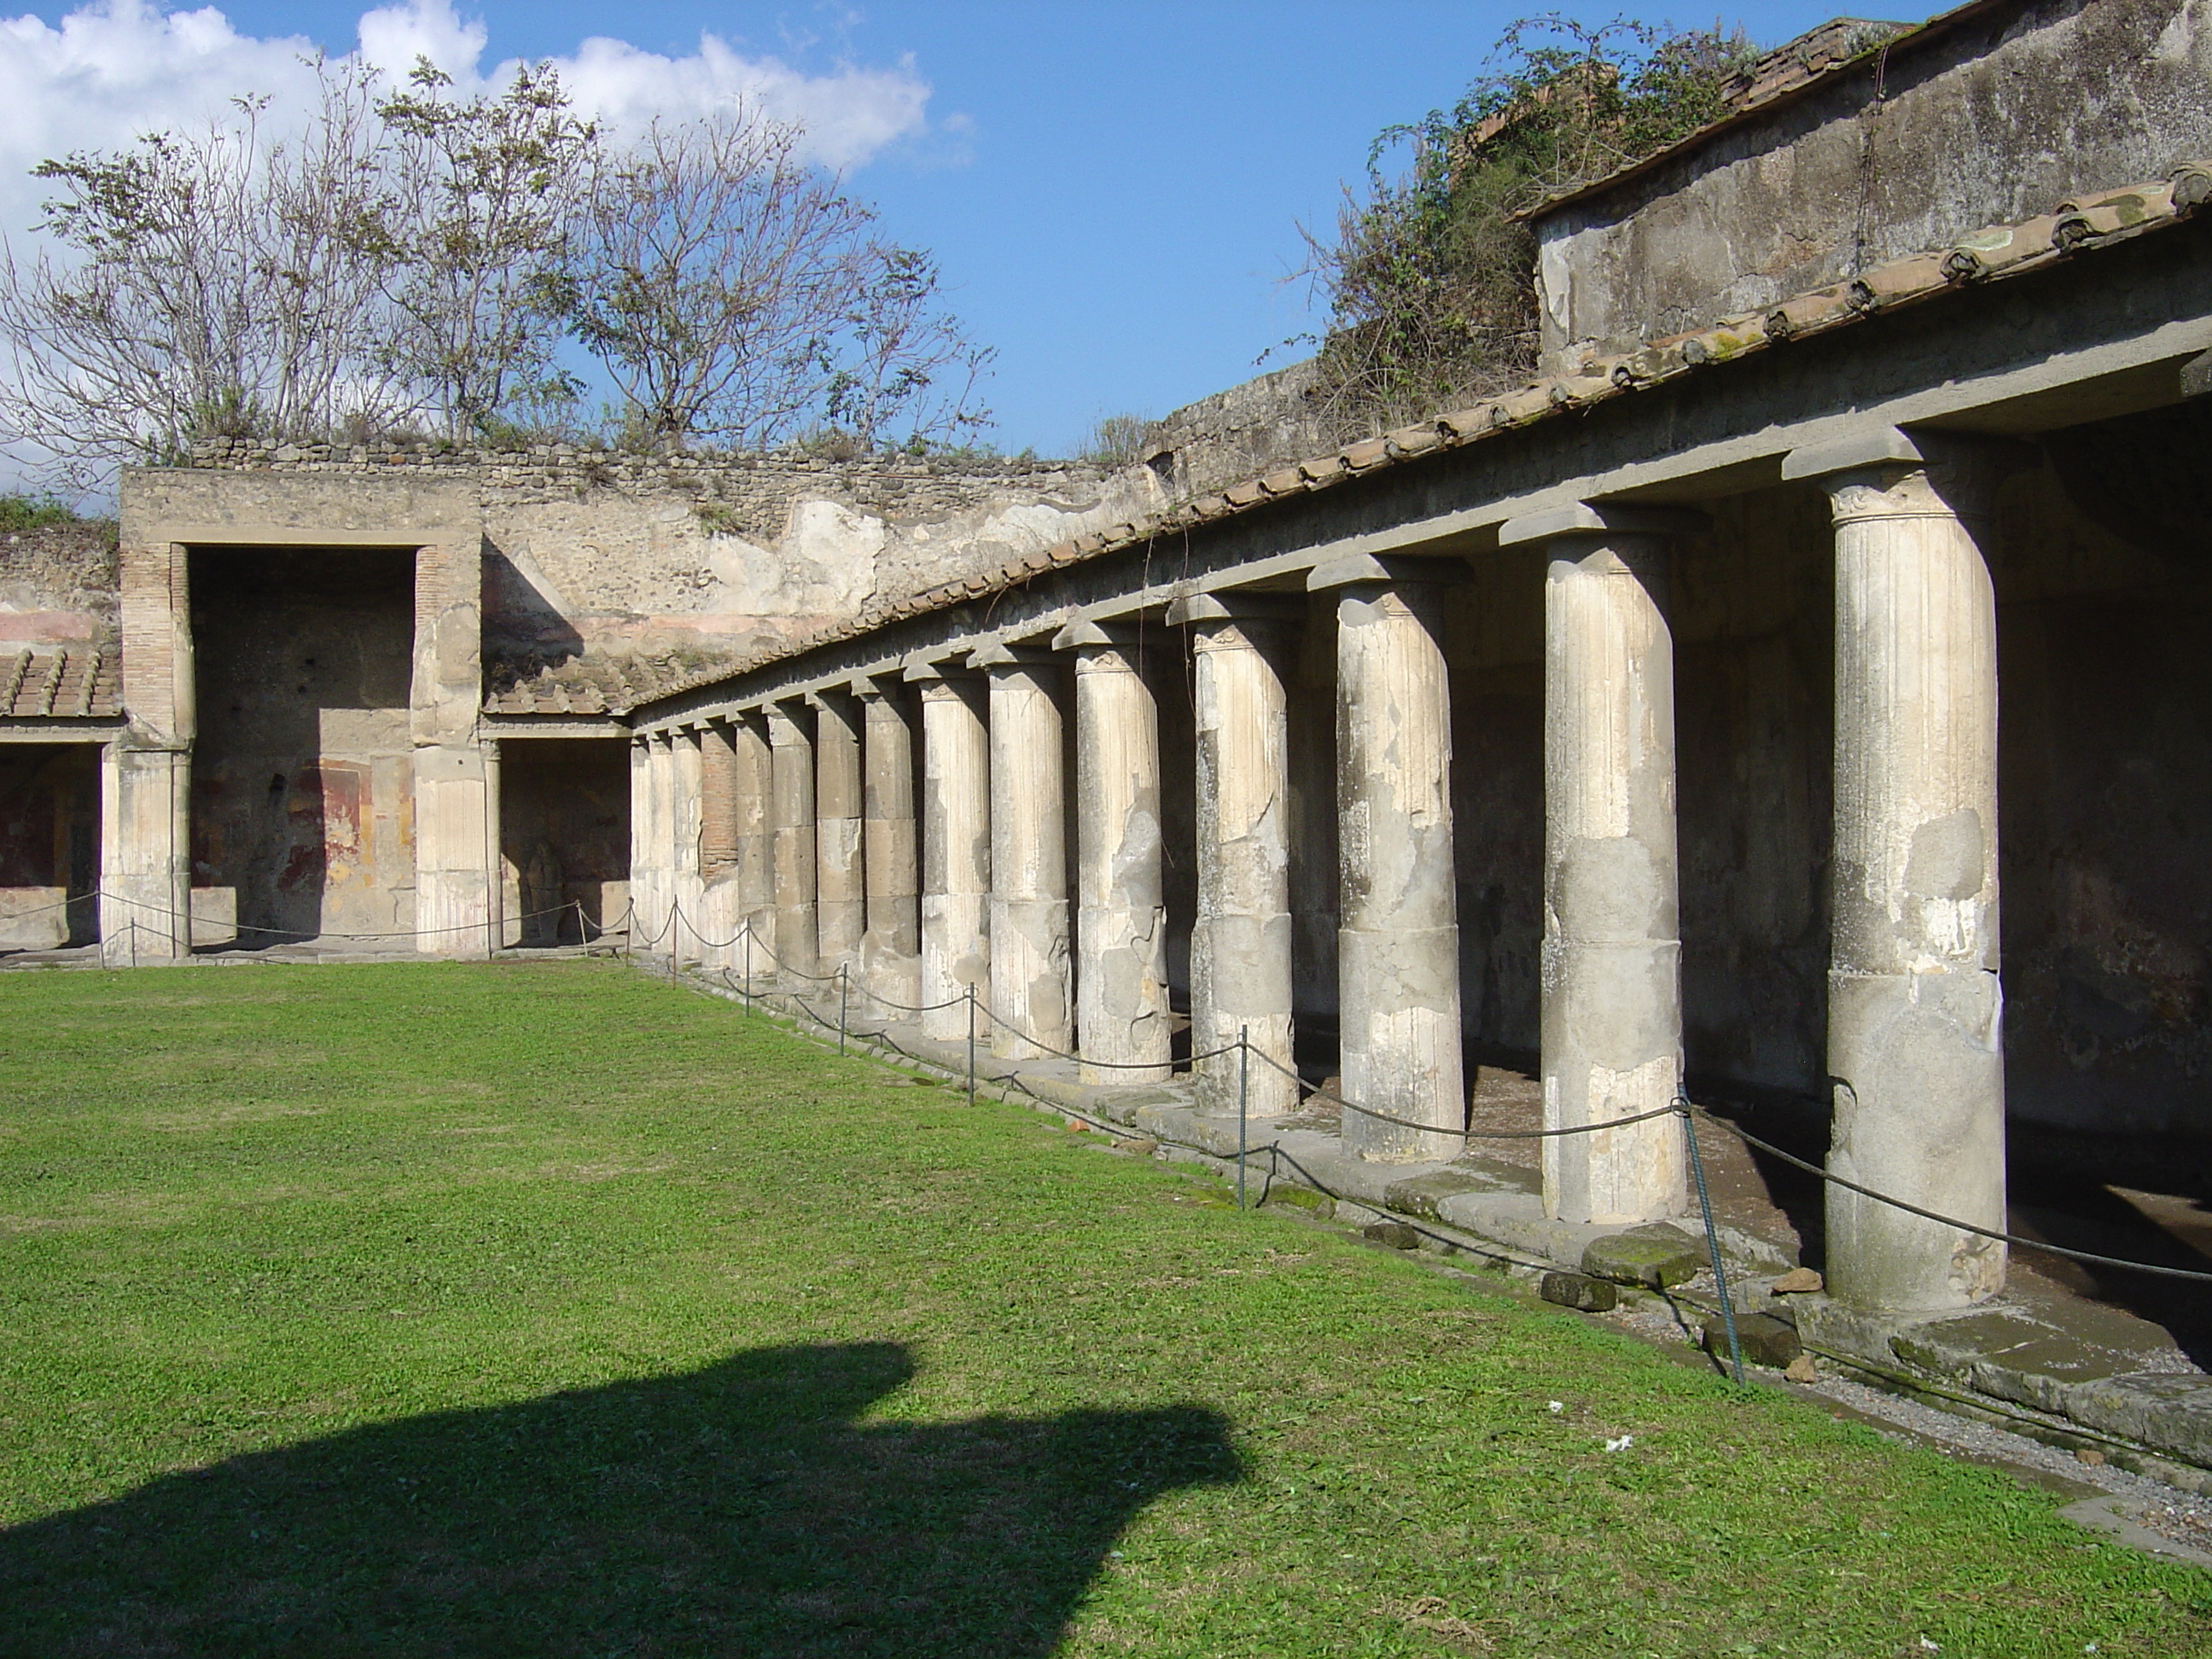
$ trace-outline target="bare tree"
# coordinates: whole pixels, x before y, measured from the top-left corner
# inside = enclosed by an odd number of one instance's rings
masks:
[[[55,246],[22,259],[0,238],[0,343],[11,370],[0,383],[0,433],[46,452],[59,479],[81,490],[116,463],[171,456],[197,436],[221,433],[294,438],[321,434],[347,418],[381,421],[405,410],[405,393],[373,367],[376,345],[392,328],[375,239],[362,233],[389,212],[371,84],[356,68],[325,68],[318,109],[297,137],[272,138],[264,129],[265,100],[237,100],[237,118],[192,136],[149,135],[120,153],[77,152],[33,170],[58,188],[38,228]]]
[[[406,90],[377,106],[394,144],[390,211],[366,230],[364,242],[386,262],[392,299],[407,321],[387,342],[386,364],[416,384],[429,410],[455,439],[500,435],[500,422],[513,401],[537,399],[571,384],[555,358],[562,329],[550,301],[562,290],[570,234],[599,143],[598,128],[571,115],[567,94],[550,65],[524,66],[502,94],[459,100],[443,95],[452,78],[419,58]]]
[[[963,434],[988,417],[974,407],[976,380],[989,355],[968,345],[951,320],[928,313],[939,282],[927,256],[887,246],[871,235],[873,214],[799,157],[800,129],[738,106],[691,122],[653,124],[635,144],[605,153],[587,199],[563,297],[574,336],[605,364],[625,404],[625,426],[637,441],[662,447],[702,441],[732,447],[764,448],[826,422],[859,447],[872,447],[901,417],[926,438]]]

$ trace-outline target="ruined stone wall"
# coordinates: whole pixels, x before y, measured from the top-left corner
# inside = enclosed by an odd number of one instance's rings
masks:
[[[1760,308],[1886,261],[1947,246],[1986,227],[2050,213],[2065,198],[2163,177],[2179,159],[2212,155],[2212,9],[2203,0],[2036,0],[1991,7],[1977,17],[1941,27],[1747,118],[1673,160],[1539,217],[1542,351],[1554,371],[1590,352],[1622,349]]]
[[[1310,359],[1255,378],[1176,410],[1146,428],[1143,460],[1161,474],[1171,499],[1185,499],[1259,477],[1273,467],[1322,454],[1343,440],[1329,420],[1314,363]]]
[[[116,537],[112,525],[88,523],[58,526],[0,534],[0,651],[57,644],[94,646],[113,644],[117,632]]]
[[[662,679],[744,665],[866,608],[999,567],[1031,550],[1156,511],[1165,501],[1163,481],[1148,467],[1120,471],[1013,459],[945,462],[878,459],[842,463],[785,456],[635,456],[550,445],[526,453],[250,446],[222,441],[195,451],[195,474],[316,482],[334,502],[343,501],[347,480],[419,480],[474,490],[482,504],[486,548],[484,643],[493,685],[592,654],[656,661]]]

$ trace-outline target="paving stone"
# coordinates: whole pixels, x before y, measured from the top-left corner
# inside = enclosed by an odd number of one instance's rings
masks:
[[[1711,1265],[1705,1245],[1671,1223],[1661,1222],[1601,1237],[1584,1248],[1581,1265],[1584,1274],[1658,1290],[1687,1280]]]
[[[2200,1374],[2135,1373],[2082,1383],[2069,1390],[2068,1415],[2085,1426],[2125,1437],[2201,1467],[2212,1467],[2212,1377]]]
[[[1607,1311],[1617,1306],[1620,1294],[1613,1283],[1565,1271],[1545,1273],[1539,1285],[1540,1297],[1548,1302],[1583,1311]]]
[[[1738,1341],[1746,1363],[1784,1370],[1803,1356],[1797,1333],[1790,1324],[1764,1313],[1739,1314],[1735,1322]],[[1715,1357],[1726,1359],[1729,1353],[1726,1328],[1718,1312],[1706,1316],[1702,1326],[1702,1346]]]
[[[1363,1237],[1397,1249],[1410,1250],[1417,1249],[1420,1243],[1420,1234],[1414,1227],[1401,1222],[1384,1220],[1370,1223],[1362,1229]]]
[[[1392,1182],[1384,1189],[1384,1203],[1399,1212],[1426,1219],[1440,1219],[1437,1205],[1441,1200],[1467,1193],[1497,1190],[1497,1184],[1477,1175],[1446,1169]]]
[[[1273,1181],[1267,1184],[1261,1202],[1265,1205],[1300,1209],[1323,1218],[1330,1217],[1335,1210],[1334,1200],[1326,1194],[1310,1188],[1283,1181]]]

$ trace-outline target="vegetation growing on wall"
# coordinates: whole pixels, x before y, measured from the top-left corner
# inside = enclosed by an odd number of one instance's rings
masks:
[[[117,152],[76,152],[33,170],[53,186],[34,252],[0,247],[0,341],[14,371],[0,386],[0,437],[52,458],[55,480],[76,490],[117,462],[176,459],[202,437],[361,443],[401,434],[466,444],[610,438],[643,448],[768,447],[807,437],[853,448],[960,447],[988,419],[977,392],[990,358],[942,308],[939,270],[927,252],[889,243],[837,178],[803,161],[800,130],[745,106],[619,135],[579,118],[550,67],[526,67],[498,94],[457,97],[444,74],[422,61],[398,91],[349,64],[322,66],[318,106],[288,133],[257,98],[201,133],[154,133]],[[612,398],[594,417],[579,368],[594,359]]]
[[[1492,67],[1454,105],[1380,134],[1370,150],[1366,195],[1346,194],[1332,235],[1309,234],[1310,271],[1329,307],[1318,361],[1330,420],[1347,433],[1379,430],[1475,401],[1531,374],[1536,351],[1534,234],[1518,216],[1543,201],[1660,149],[1724,112],[1727,83],[1756,56],[1740,27],[1674,31],[1620,19],[1595,29],[1553,13],[1514,23],[1492,54]],[[1411,152],[1403,173],[1392,176],[1385,161]]]

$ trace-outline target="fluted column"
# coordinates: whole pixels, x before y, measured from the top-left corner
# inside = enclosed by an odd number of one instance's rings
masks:
[[[989,916],[992,1052],[1004,1059],[1033,1058],[1072,1046],[1061,686],[1063,670],[1044,653],[999,645],[974,653],[973,665],[988,670],[992,875]]]
[[[965,1036],[969,1014],[957,1000],[972,988],[979,997],[988,994],[990,951],[987,913],[992,872],[988,743],[983,678],[937,664],[910,666],[907,677],[920,682],[923,735],[921,924],[921,1002],[937,1006],[921,1018],[925,1035],[946,1041]]]
[[[914,767],[913,699],[902,684],[888,688],[874,680],[854,683],[863,711],[863,857],[866,891],[866,925],[861,955],[866,986],[879,997],[909,1007],[921,1004],[918,850]]]
[[[1225,593],[1190,596],[1170,607],[1169,621],[1191,629],[1196,743],[1195,840],[1198,901],[1191,945],[1192,1052],[1203,1055],[1231,1047],[1243,1033],[1256,1056],[1248,1070],[1247,1111],[1262,1118],[1293,1111],[1299,1101],[1293,1066],[1292,927],[1289,888],[1289,763],[1285,670],[1293,606],[1274,597]],[[1202,1105],[1215,1111],[1235,1110],[1243,1069],[1240,1055],[1229,1053],[1195,1064]]]
[[[1131,635],[1087,622],[1062,629],[1053,644],[1075,653],[1077,869],[1076,890],[1076,1029],[1083,1081],[1104,1084],[1164,1079],[1170,1073],[1171,1036],[1167,993],[1163,886],[1158,715],[1151,688],[1138,672]]]
[[[738,965],[734,941],[738,929],[738,848],[736,753],[733,735],[726,720],[716,720],[703,724],[699,732],[701,761],[700,902],[701,961],[709,968],[727,969]]]
[[[1442,582],[1450,573],[1426,561],[1382,561],[1363,556],[1324,564],[1309,580],[1313,589],[1338,592],[1338,784],[1341,906],[1339,961],[1342,1080],[1346,1101],[1368,1111],[1345,1110],[1342,1130],[1346,1146],[1382,1162],[1450,1158],[1462,1152],[1467,1103],[1462,1067],[1451,805],[1449,680],[1441,641]]]
[[[701,962],[704,916],[704,895],[701,850],[703,810],[703,758],[701,734],[694,728],[672,733],[670,854],[672,930],[670,945],[680,963]]]
[[[657,953],[668,949],[669,874],[667,862],[671,838],[669,830],[669,733],[650,732],[639,742],[640,762],[633,769],[632,878],[632,950]]]
[[[1936,1212],[1993,1229],[2005,1224],[2004,1103],[1999,976],[1996,619],[1993,588],[1982,547],[2001,451],[1883,428],[1858,439],[1790,454],[1784,477],[1816,479],[1828,493],[1835,528],[1835,753],[1828,1064],[1834,1094],[1830,1170]],[[1905,1310],[1963,1307],[2002,1289],[2007,1258],[2002,1244],[1831,1187],[1826,1204],[1828,1286],[1838,1297],[1863,1307]]]
[[[814,758],[811,739],[795,711],[781,703],[770,703],[766,710],[771,749],[770,811],[775,927],[773,946],[781,973],[796,988],[805,988],[808,982],[798,976],[817,972],[816,904],[816,829]]]
[[[1680,1091],[1682,1063],[1673,656],[1668,617],[1670,533],[1692,527],[1680,515],[1582,504],[1506,523],[1501,544],[1543,543],[1548,556],[1546,596],[1546,842],[1541,993],[1541,1073],[1545,1127],[1563,1130],[1668,1110]],[[1574,1223],[1638,1223],[1679,1214],[1686,1207],[1686,1149],[1680,1120],[1670,1115],[1543,1142],[1544,1194],[1548,1214]]]
[[[767,951],[775,948],[775,852],[770,821],[773,761],[765,713],[757,709],[738,714],[731,721],[737,866],[734,908],[737,941],[732,947],[732,965],[738,972],[757,976],[769,971]]]
[[[833,690],[808,697],[816,713],[816,818],[818,958],[826,971],[857,968],[866,923],[866,896],[862,836],[861,710],[850,692]]]

